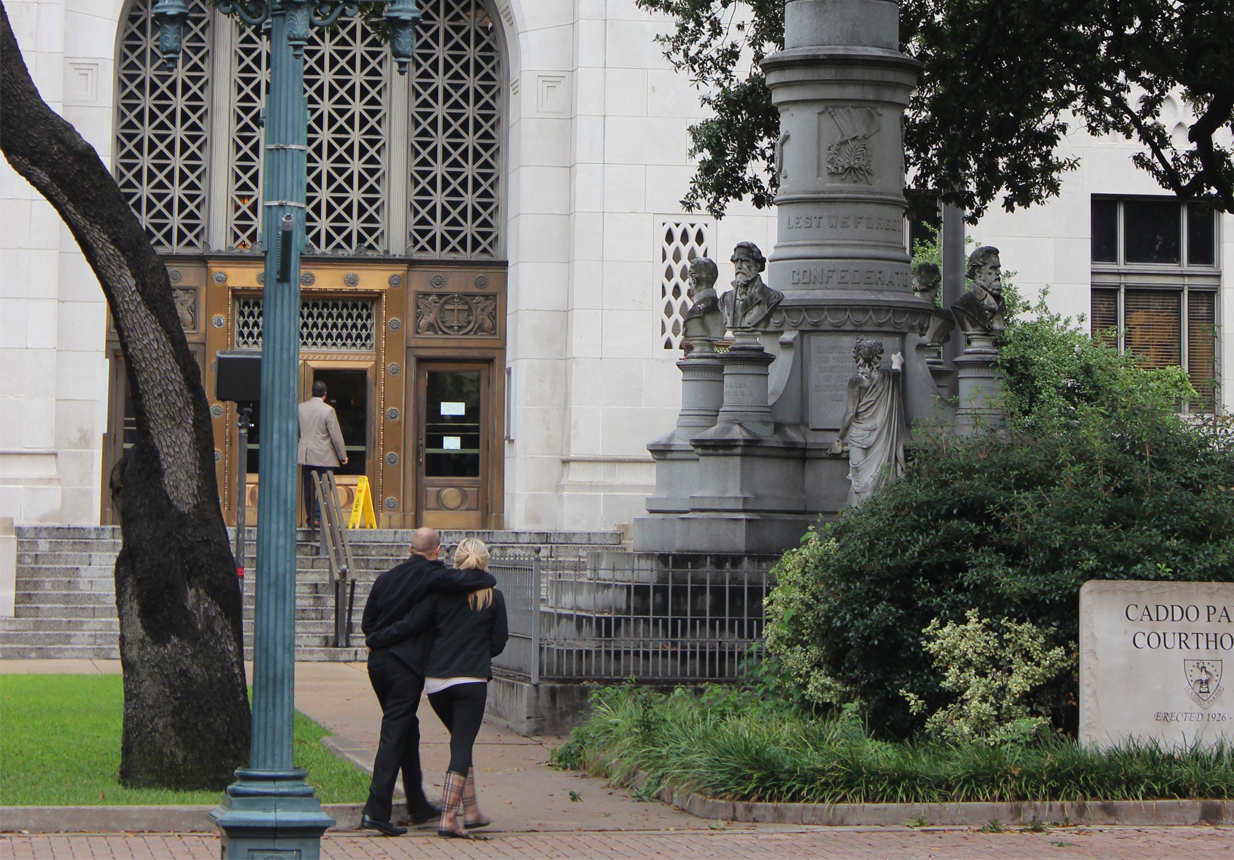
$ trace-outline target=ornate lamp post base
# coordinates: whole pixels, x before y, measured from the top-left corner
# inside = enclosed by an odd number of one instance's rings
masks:
[[[284,860],[319,860],[321,834],[336,823],[324,813],[311,785],[306,782],[307,771],[299,767],[285,771],[242,769],[236,771],[237,782],[228,787],[226,799],[210,815],[222,832],[222,857],[248,860]]]

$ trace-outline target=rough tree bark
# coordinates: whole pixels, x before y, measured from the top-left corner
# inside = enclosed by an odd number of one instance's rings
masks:
[[[175,308],[167,270],[97,152],[68,123],[45,104],[30,77],[3,6],[0,1],[0,148],[10,164],[54,206],[69,228],[102,286],[120,339],[136,416],[136,441],[125,458],[121,483],[122,547],[114,569],[125,697],[120,778],[125,785],[219,790],[231,782],[233,769],[248,764],[250,721],[243,656],[241,594],[218,500],[211,421],[198,365],[191,354]]]

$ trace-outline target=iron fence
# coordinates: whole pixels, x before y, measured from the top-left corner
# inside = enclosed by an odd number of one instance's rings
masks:
[[[530,678],[532,682],[635,679],[682,683],[735,680],[740,676],[747,649],[761,641],[765,622],[764,599],[775,583],[769,571],[774,559],[713,556],[656,556],[610,552],[589,554],[587,558],[497,557],[490,566],[506,599],[511,641],[494,665]]]

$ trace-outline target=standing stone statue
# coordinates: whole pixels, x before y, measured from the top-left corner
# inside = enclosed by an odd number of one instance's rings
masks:
[[[966,276],[971,282],[965,294],[951,306],[958,328],[971,340],[973,335],[983,336],[992,340],[1004,331],[1005,304],[1002,294],[1001,265],[998,249],[990,246],[981,246],[974,250],[969,258],[966,269]]]
[[[857,506],[873,496],[885,481],[903,475],[905,467],[904,445],[909,436],[901,387],[903,356],[898,352],[892,355],[890,369],[880,367],[884,349],[882,342],[859,338],[853,350],[858,372],[848,382],[846,409],[837,438],[831,450],[832,454],[841,454],[847,448],[850,464],[848,506]]]
[[[684,315],[683,335],[696,353],[713,352],[714,343],[724,338],[725,324],[718,296],[714,288],[719,275],[717,263],[706,257],[700,257],[691,261],[689,268],[691,306]]]
[[[720,296],[719,301],[726,325],[733,330],[754,328],[768,316],[784,298],[782,293],[769,287],[762,281],[761,274],[766,266],[766,260],[760,249],[751,241],[736,244],[731,260],[735,267],[736,277],[732,282],[733,290]]]

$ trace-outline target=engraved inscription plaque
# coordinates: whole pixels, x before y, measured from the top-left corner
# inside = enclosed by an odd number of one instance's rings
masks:
[[[811,430],[838,430],[844,414],[845,398],[848,380],[857,370],[852,356],[857,334],[826,334],[811,335],[809,350],[810,369],[809,380],[809,418]]]

